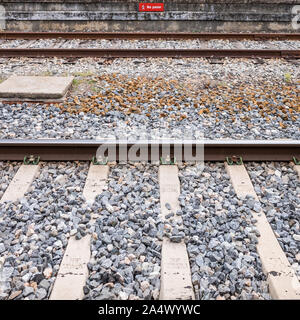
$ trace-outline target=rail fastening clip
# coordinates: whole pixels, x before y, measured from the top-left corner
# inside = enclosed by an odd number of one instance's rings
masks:
[[[241,156],[233,156],[231,157],[226,157],[227,164],[230,165],[243,165],[243,160]]]
[[[169,155],[165,158],[161,157],[160,158],[160,163],[163,165],[175,165],[176,163],[176,157],[174,157],[173,162],[171,159]]]
[[[28,155],[30,156],[25,156],[23,161],[24,165],[36,165],[38,164],[40,160],[40,156]]]
[[[93,165],[107,165],[108,161],[108,159],[106,156],[104,159],[100,158],[99,161],[94,155],[92,158],[92,161],[91,161]]]
[[[293,162],[294,160],[295,165],[300,165],[300,159],[299,161],[297,157],[293,157]]]

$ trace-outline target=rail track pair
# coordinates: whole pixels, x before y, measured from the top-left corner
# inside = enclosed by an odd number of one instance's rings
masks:
[[[112,58],[147,58],[152,57],[161,58],[165,57],[172,58],[207,58],[214,57],[223,58],[227,57],[232,58],[253,58],[257,57],[264,58],[275,58],[300,59],[300,50],[262,49],[157,49],[153,48],[149,49],[91,49],[79,48],[75,49],[53,48],[2,48],[0,51],[0,57],[4,58],[23,57],[36,58],[67,57],[80,58],[89,57]],[[131,40],[135,39],[142,40],[152,39],[177,40],[185,40],[189,39],[208,40],[214,39],[233,40],[300,40],[300,33],[287,33],[281,34],[271,33],[248,33],[233,33],[229,34],[217,33],[98,33],[94,32],[90,33],[70,32],[72,33],[54,32],[38,32],[34,33],[30,32],[1,32],[0,39],[10,40],[15,39],[31,40],[36,39],[104,39],[110,40],[117,39],[124,39]]]

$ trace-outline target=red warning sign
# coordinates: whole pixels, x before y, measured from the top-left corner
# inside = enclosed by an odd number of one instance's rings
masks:
[[[147,12],[156,11],[163,12],[164,10],[164,3],[139,3],[139,11],[142,12]]]

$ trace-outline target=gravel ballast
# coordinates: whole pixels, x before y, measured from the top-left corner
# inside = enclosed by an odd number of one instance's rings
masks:
[[[0,249],[0,276],[1,280],[0,299],[46,299],[49,295],[65,250],[71,230],[77,229],[79,225],[88,223],[88,211],[81,196],[87,173],[88,163],[81,163],[69,162],[64,164],[46,163],[41,163],[40,173],[31,185],[30,189],[20,201],[12,202],[6,202],[0,205],[0,230],[2,241]]]
[[[172,49],[251,49],[271,49],[294,50],[300,49],[300,41],[296,40],[286,40],[278,41],[274,40],[262,41],[240,40],[217,40],[219,39],[211,40],[104,40],[106,39],[98,40],[80,40],[76,39],[72,40],[46,39],[41,39],[39,40],[0,40],[0,48],[61,48],[67,48],[71,49],[80,48],[86,48],[90,49],[94,48],[103,49],[142,49],[149,48]]]
[[[191,267],[192,279],[197,299],[211,300],[238,299],[270,299],[266,278],[263,274],[260,259],[256,250],[258,232],[255,227],[251,211],[247,204],[247,199],[243,200],[237,199],[223,164],[211,164],[207,163],[202,173],[201,166],[191,166],[183,167],[180,171],[181,193],[180,198],[181,212],[187,237],[187,248]]]
[[[252,198],[240,199],[236,197],[223,163],[205,163],[205,167],[189,164],[179,165],[179,176],[181,187],[179,201],[181,209],[175,213],[171,212],[164,223],[160,215],[160,201],[158,177],[158,166],[144,163],[111,164],[108,180],[101,195],[97,196],[94,204],[87,204],[81,195],[88,170],[88,163],[68,162],[63,164],[42,162],[40,172],[25,197],[13,203],[9,202],[0,205],[0,234],[3,241],[0,245],[0,299],[48,299],[70,235],[74,235],[78,241],[88,233],[92,235],[91,250],[91,259],[88,264],[89,276],[84,287],[84,299],[99,300],[119,300],[158,299],[160,287],[161,246],[163,237],[167,236],[173,241],[184,238],[187,248],[196,299],[212,300],[237,299],[270,299],[266,280],[256,248],[259,235],[251,210],[259,211],[262,207]],[[294,269],[299,274],[299,180],[293,168],[284,163],[251,163],[246,165],[264,211],[281,245]],[[7,170],[12,164],[2,162],[2,167]],[[182,216],[183,224],[176,221],[175,215]],[[5,180],[12,180],[12,172],[9,177]]]
[[[158,299],[160,287],[160,265],[161,243],[163,231],[163,223],[160,217],[158,174],[158,167],[141,163],[112,167],[109,174],[107,190],[97,197],[92,209],[99,214],[94,226],[93,240],[91,248],[92,256],[88,266],[90,273],[84,288],[85,299],[102,300],[117,300]]]
[[[1,199],[9,184],[13,178],[19,167],[19,164],[15,162],[1,162],[0,160],[0,199]]]
[[[288,163],[247,163],[246,166],[255,189],[262,205],[263,210],[281,246],[294,270],[300,280],[300,192],[300,185],[298,175]]]
[[[299,139],[300,135],[299,126],[299,67],[295,64],[277,60],[266,60],[260,65],[251,60],[240,60],[224,59],[221,64],[211,64],[205,59],[117,59],[113,60],[95,59],[81,59],[70,64],[61,59],[46,59],[43,64],[35,60],[10,60],[0,65],[3,78],[12,75],[68,75],[75,74],[75,80],[70,94],[64,103],[48,105],[19,103],[11,104],[0,103],[0,139],[25,138],[92,139],[115,136],[119,133],[136,136],[150,133],[154,136],[181,137],[183,132],[191,131],[194,138],[201,134],[208,139]]]

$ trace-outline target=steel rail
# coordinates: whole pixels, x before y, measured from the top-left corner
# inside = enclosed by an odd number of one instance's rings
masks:
[[[5,58],[21,57],[38,58],[49,58],[53,57],[70,58],[70,57],[77,58],[91,57],[108,58],[162,58],[166,57],[171,58],[198,58],[202,57],[207,58],[214,57],[223,58],[227,57],[234,58],[252,58],[256,57],[265,58],[285,58],[300,59],[300,50],[287,50],[265,49],[217,49],[219,50],[211,49],[86,49],[82,48],[78,49],[73,49],[51,48],[46,49],[34,48],[0,48],[0,57]]]
[[[25,156],[31,155],[40,156],[41,161],[60,161],[91,160],[96,155],[97,150],[100,146],[105,149],[110,148],[114,150],[115,154],[107,154],[109,160],[114,160],[118,161],[123,159],[127,156],[147,154],[148,159],[157,160],[161,157],[166,155],[163,151],[169,153],[171,158],[177,155],[183,160],[189,160],[186,155],[185,150],[192,150],[193,155],[202,150],[203,152],[205,161],[223,161],[228,157],[242,157],[243,161],[291,161],[293,157],[300,158],[300,141],[296,140],[272,140],[268,141],[262,140],[174,140],[138,140],[134,141],[120,140],[68,140],[46,139],[29,140],[15,139],[0,140],[0,160],[7,160],[16,161],[23,160]]]
[[[200,33],[160,32],[141,32],[137,33],[127,32],[7,32],[0,32],[0,39],[5,39],[9,40],[20,39],[28,40],[37,39],[81,39],[88,40],[105,39],[109,40],[118,39],[137,39],[141,40],[150,39],[167,39],[171,40],[190,39],[209,40],[213,39],[250,40],[300,40],[300,33]]]

